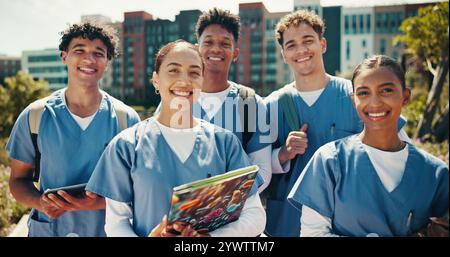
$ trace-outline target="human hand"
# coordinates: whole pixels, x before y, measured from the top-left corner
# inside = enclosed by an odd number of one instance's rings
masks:
[[[168,222],[166,214],[162,219],[161,223],[156,226],[149,235],[149,237],[205,237],[210,236],[210,235],[206,233],[202,234],[197,232],[196,230],[191,227],[191,225],[184,222],[176,222],[172,224],[168,225]]]
[[[62,215],[66,211],[55,204],[54,204],[52,200],[48,198],[49,197],[44,194],[43,193],[39,199],[40,208],[39,211],[45,214],[51,218],[52,219],[56,219]]]
[[[57,195],[53,194],[49,194],[48,197],[52,202],[53,205],[57,207],[66,211],[94,210],[101,209],[105,208],[105,201],[103,197],[101,197],[94,193],[90,192],[86,192],[82,198],[72,196],[63,190],[58,190]]]
[[[306,132],[308,128],[308,124],[304,124],[301,128],[300,131],[291,131],[288,136],[285,144],[281,149],[278,156],[281,164],[283,164],[292,159],[295,158],[296,155],[300,154],[304,154],[308,146],[308,141]]]

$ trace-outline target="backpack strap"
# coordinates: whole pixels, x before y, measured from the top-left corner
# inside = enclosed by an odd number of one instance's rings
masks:
[[[28,119],[31,137],[35,152],[35,158],[33,178],[33,182],[39,182],[40,172],[40,162],[41,154],[38,147],[37,140],[42,115],[45,109],[45,105],[49,97],[45,97],[34,102],[30,105],[30,109]]]
[[[44,98],[33,102],[30,106],[30,110],[28,119],[29,123],[31,139],[35,150],[35,165],[33,177],[33,181],[39,184],[40,174],[40,164],[41,154],[37,142],[42,115],[45,109],[45,105],[49,97]],[[123,102],[112,97],[110,97],[112,104],[117,116],[118,128],[119,132],[127,128],[127,106]]]
[[[295,106],[293,93],[290,87],[291,83],[289,85],[284,87],[281,91],[281,95],[279,97],[280,102],[283,108],[283,112],[286,118],[286,120],[291,130],[292,131],[296,131],[300,129],[300,123],[296,108]]]
[[[128,127],[127,116],[127,106],[121,101],[115,98],[110,96],[111,102],[117,116],[118,126],[118,132],[120,132]]]
[[[253,112],[256,113],[256,99],[255,95],[256,95],[255,91],[251,88],[243,85],[239,88],[238,110],[239,112],[243,109],[244,115],[240,115],[240,120],[244,127],[243,135],[242,140],[242,144],[245,150],[247,144],[250,140],[255,130],[255,124],[249,124],[249,107],[255,106],[252,109]],[[253,129],[251,131],[249,126],[252,126]]]

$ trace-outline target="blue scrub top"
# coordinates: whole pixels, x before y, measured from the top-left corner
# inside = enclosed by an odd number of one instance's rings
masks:
[[[332,233],[345,236],[356,236],[363,237],[370,233],[375,233],[381,236],[406,236],[417,231],[430,222],[429,217],[442,217],[449,208],[449,172],[448,167],[444,162],[408,143],[408,156],[403,177],[399,185],[391,192],[387,191],[377,174],[357,134],[349,137],[326,144],[318,150],[308,164],[288,196],[288,200],[299,209],[303,204],[313,209],[322,215],[332,219]]]
[[[326,143],[354,134],[361,132],[363,128],[363,124],[359,117],[351,99],[352,89],[351,81],[330,75],[330,80],[317,100],[312,106],[308,106],[306,102],[300,97],[294,83],[286,85],[285,88],[291,91],[296,110],[300,123],[300,128],[304,123],[308,124],[307,134],[308,140],[308,147],[303,155],[299,155],[291,161],[290,172],[283,174],[273,174],[271,182],[266,191],[268,199],[266,208],[267,214],[266,234],[273,236],[299,236],[300,232],[300,220],[301,212],[292,206],[287,200],[287,195],[300,175],[302,171],[317,149]],[[272,133],[277,138],[273,138],[272,150],[278,148],[284,145],[291,130],[284,115],[283,107],[279,100],[280,95],[284,89],[280,89],[269,95],[265,100],[267,108],[267,112],[270,117],[271,124],[275,124],[278,133]],[[405,120],[399,119],[399,129],[405,124]]]
[[[38,146],[41,153],[40,172],[40,192],[50,188],[54,188],[88,182],[93,170],[105,147],[118,132],[118,126],[117,117],[111,103],[111,97],[105,92],[101,91],[103,98],[97,113],[87,128],[83,131],[71,115],[63,100],[62,90],[57,90],[50,96],[43,112],[39,129]],[[104,210],[89,211],[67,212],[57,219],[52,219],[37,210],[33,209],[30,216],[29,225],[29,236],[65,236],[70,233],[82,236],[104,236]],[[34,164],[35,152],[31,138],[28,120],[30,106],[28,106],[19,116],[13,128],[6,148],[11,158],[30,164]],[[139,121],[139,115],[130,107],[127,113],[127,125],[131,126]]]
[[[209,117],[198,101],[195,103],[193,109],[193,115],[198,118],[205,120],[215,125],[232,131],[238,138],[241,143],[243,142],[243,124],[241,124],[241,115],[245,115],[238,110],[239,90],[242,86],[229,80],[228,82],[231,88],[224,102],[213,118]],[[245,146],[243,146],[246,153],[250,154],[264,148],[270,144],[269,140],[262,139],[269,134],[269,127],[264,125],[267,114],[266,113],[266,109],[263,100],[260,96],[255,95],[256,102],[255,111],[255,115],[253,116],[250,110],[248,115],[250,123],[255,125],[252,136]]]
[[[112,140],[101,157],[87,186],[87,190],[117,201],[131,204],[133,211],[133,228],[138,236],[148,236],[152,229],[161,222],[163,216],[169,213],[171,198],[174,187],[197,180],[207,178],[209,174],[213,176],[250,165],[249,161],[238,139],[230,132],[201,120],[200,124],[201,128],[197,133],[195,144],[192,152],[184,163],[177,157],[164,138],[154,118],[150,118],[122,132]],[[251,193],[257,193],[257,186],[262,183],[262,179],[258,176]]]

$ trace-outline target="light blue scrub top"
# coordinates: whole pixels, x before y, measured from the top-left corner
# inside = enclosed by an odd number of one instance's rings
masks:
[[[430,222],[429,217],[442,217],[449,208],[449,172],[448,167],[444,162],[408,143],[408,156],[403,177],[399,185],[391,192],[387,191],[377,174],[358,136],[354,135],[349,137],[329,143],[319,149],[310,161],[288,196],[288,200],[299,209],[303,204],[332,220],[332,232],[339,235],[363,237],[370,233],[375,233],[381,236],[406,236],[421,229]]]
[[[308,143],[308,147],[303,155],[299,155],[291,161],[290,172],[283,174],[273,174],[270,186],[266,189],[268,196],[266,209],[267,215],[266,233],[271,236],[299,236],[300,232],[300,220],[301,212],[298,210],[287,201],[287,195],[300,175],[302,171],[317,149],[328,142],[361,132],[363,128],[363,124],[358,115],[353,105],[351,97],[352,89],[351,81],[342,78],[331,76],[330,80],[317,100],[312,106],[308,106],[306,102],[300,97],[296,88],[291,84],[286,85],[292,92],[294,102],[300,123],[300,127],[307,122],[308,126],[307,132]],[[272,124],[277,124],[277,137],[272,145],[273,150],[283,146],[291,130],[284,115],[283,107],[279,100],[281,89],[274,92],[265,99],[268,113]],[[277,117],[272,114],[275,104],[278,108]],[[403,127],[406,121],[399,119],[399,128]]]
[[[87,128],[83,131],[71,115],[62,98],[61,90],[53,92],[48,100],[43,113],[39,129],[38,146],[41,153],[40,172],[40,191],[42,192],[49,188],[54,188],[82,183],[86,183],[89,179],[99,158],[107,144],[118,132],[117,116],[111,105],[111,97],[105,92],[101,91],[103,98],[97,113]],[[68,212],[56,219],[52,219],[33,208],[28,222],[29,230],[29,236],[65,236],[70,233],[82,236],[104,236],[105,215],[103,210]],[[19,116],[13,128],[6,148],[11,158],[30,164],[34,164],[35,152],[31,138],[28,118],[30,109],[29,105]],[[130,107],[127,113],[127,125],[130,126],[140,121],[138,114]]]
[[[169,213],[171,199],[173,188],[182,184],[205,178],[250,165],[249,161],[238,139],[230,132],[201,120],[200,124],[201,128],[197,133],[193,151],[183,164],[172,150],[162,134],[154,118],[150,118],[122,132],[112,140],[101,157],[87,186],[87,190],[117,201],[131,204],[133,211],[133,228],[138,236],[148,236],[152,229],[161,222],[163,216]],[[262,183],[262,178],[258,176],[250,194],[257,193],[257,186]]]
[[[239,139],[242,144],[243,140],[243,124],[241,124],[241,115],[245,114],[238,111],[239,90],[242,86],[231,81],[228,81],[231,88],[223,104],[214,116],[215,117],[209,117],[198,101],[194,104],[193,111],[194,117],[200,118],[218,126],[232,131]],[[255,95],[256,103],[255,111],[256,116],[252,116],[252,111],[248,112],[250,122],[255,125],[252,136],[245,146],[243,146],[245,151],[249,154],[262,149],[270,144],[271,142],[262,140],[263,136],[268,135],[269,131],[269,127],[266,128],[262,127],[265,122],[266,116],[266,109],[263,100],[260,96]]]

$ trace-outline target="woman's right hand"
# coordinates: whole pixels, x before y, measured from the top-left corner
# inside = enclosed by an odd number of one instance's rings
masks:
[[[192,225],[186,225],[185,223],[177,222],[174,223],[168,226],[167,223],[167,216],[165,215],[162,220],[160,224],[159,224],[153,229],[149,235],[149,237],[199,237],[210,236],[207,234],[201,234],[199,233],[190,226]],[[172,233],[172,231],[176,231],[176,233]]]

